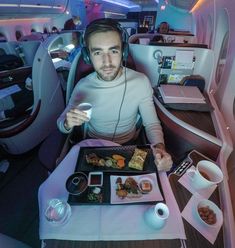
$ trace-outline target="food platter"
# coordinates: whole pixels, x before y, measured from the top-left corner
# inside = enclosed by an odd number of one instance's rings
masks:
[[[97,204],[136,204],[141,203],[148,204],[152,204],[160,201],[164,201],[164,196],[155,163],[154,162],[154,157],[150,146],[146,145],[147,146],[123,146],[101,147],[81,147],[77,161],[76,167],[74,173],[75,175],[80,172],[85,174],[88,179],[88,185],[86,193],[77,195],[69,194],[68,202],[72,205]]]
[[[156,170],[156,167],[154,163],[154,159],[150,145],[145,146],[123,146],[101,147],[81,147],[80,149],[79,156],[77,161],[76,170],[87,171],[97,171],[124,172],[139,173],[140,171],[136,169],[129,167],[128,165],[131,160],[136,149],[140,149],[142,151],[146,153],[146,157],[144,158],[143,169],[144,172]],[[117,159],[116,161],[117,165],[115,166],[115,158],[119,156],[124,160],[121,166],[118,166],[118,162],[122,159]],[[91,162],[87,159],[87,158],[91,158]],[[102,161],[104,164],[103,166]]]

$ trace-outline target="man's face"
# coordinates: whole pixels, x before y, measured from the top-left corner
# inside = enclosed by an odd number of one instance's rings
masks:
[[[76,16],[74,16],[73,19],[74,24],[77,25],[81,25],[81,22],[80,17]]]
[[[89,38],[89,46],[90,58],[92,62],[94,68],[97,73],[98,77],[99,78],[105,81],[111,81],[121,76],[122,70],[121,61],[122,63],[122,42],[118,33],[114,31],[107,31],[109,32],[96,33],[92,34]]]
[[[166,23],[161,23],[160,27],[160,31],[158,32],[163,33],[167,33],[168,31],[168,24]]]

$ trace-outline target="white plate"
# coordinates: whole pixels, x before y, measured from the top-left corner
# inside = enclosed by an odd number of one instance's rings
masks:
[[[110,204],[123,204],[143,202],[162,201],[163,199],[157,181],[156,173],[151,173],[149,174],[139,175],[133,176],[135,175],[121,176],[120,175],[114,176],[110,176],[111,198]],[[132,177],[137,183],[141,181],[143,179],[147,179],[152,182],[152,190],[151,192],[142,194],[143,193],[139,192],[138,195],[128,195],[127,197],[123,198],[118,197],[116,193],[117,186],[116,181],[119,176],[124,184],[125,180],[129,177]]]

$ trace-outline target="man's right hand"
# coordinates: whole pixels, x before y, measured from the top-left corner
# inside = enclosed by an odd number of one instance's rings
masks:
[[[89,119],[85,113],[81,111],[76,108],[71,108],[66,114],[65,122],[64,123],[64,127],[68,130],[72,129],[75,126],[79,126],[83,124],[85,122],[89,121]]]

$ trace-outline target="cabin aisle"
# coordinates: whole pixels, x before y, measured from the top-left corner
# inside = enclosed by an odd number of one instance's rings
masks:
[[[23,242],[34,248],[40,247],[39,234],[38,202],[37,197],[39,185],[47,178],[47,172],[40,162],[37,156],[38,152],[38,147],[28,154],[12,158],[0,154],[1,160],[6,157],[10,163],[10,165],[5,175],[1,174],[0,179],[0,232]]]

